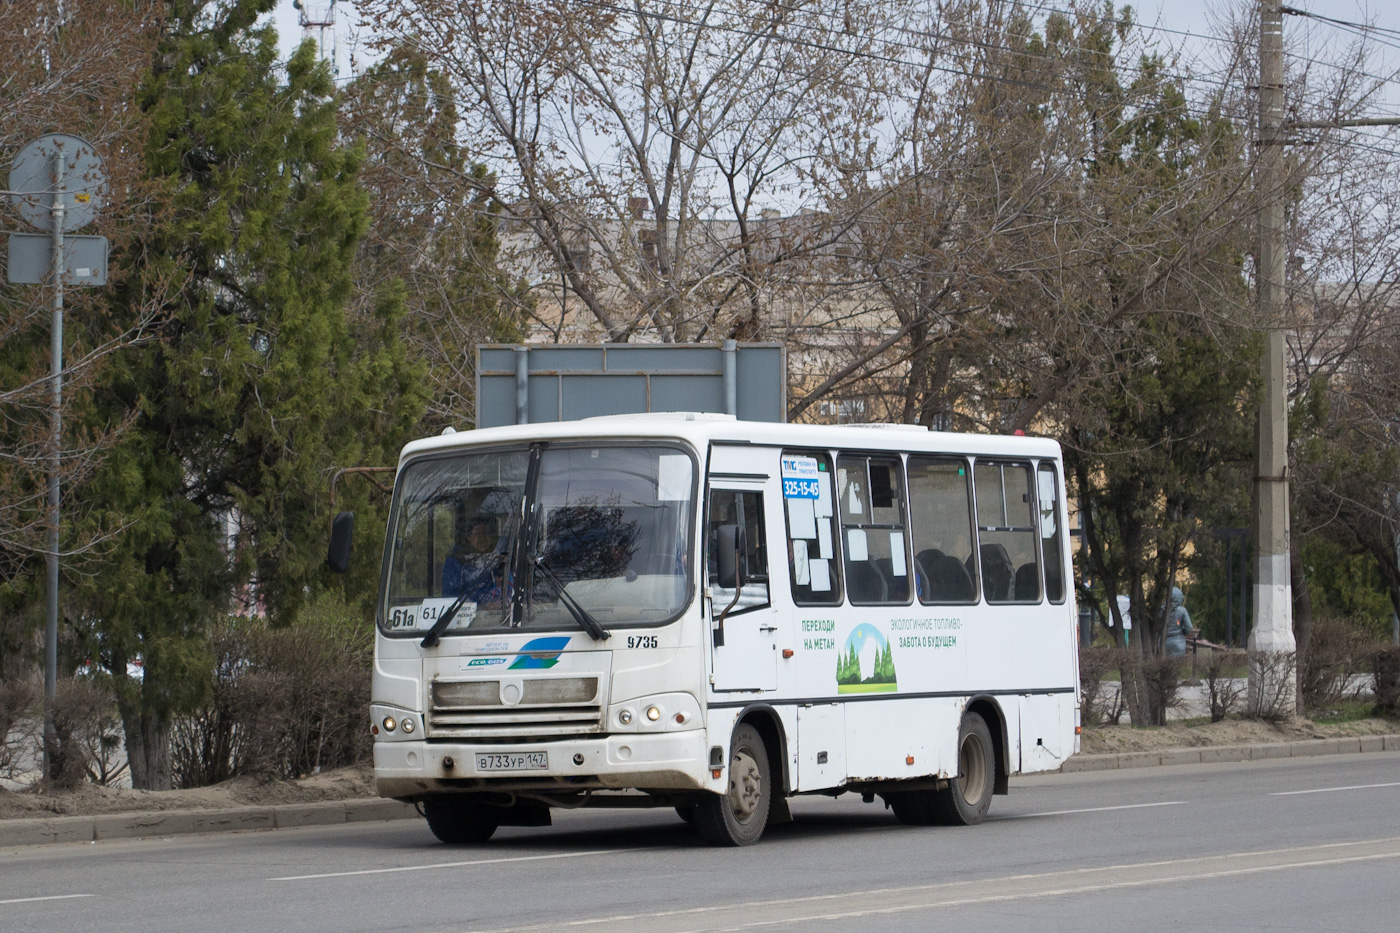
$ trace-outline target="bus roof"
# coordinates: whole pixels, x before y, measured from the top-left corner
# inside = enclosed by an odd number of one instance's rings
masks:
[[[966,454],[983,456],[1060,457],[1060,445],[1052,439],[1015,435],[967,434],[930,431],[916,425],[892,424],[859,424],[821,425],[739,421],[728,415],[690,412],[669,412],[603,416],[574,421],[516,425],[448,433],[411,442],[403,448],[399,463],[417,455],[489,445],[548,440],[600,440],[662,438],[686,441],[701,452],[711,443],[755,444],[769,446]]]

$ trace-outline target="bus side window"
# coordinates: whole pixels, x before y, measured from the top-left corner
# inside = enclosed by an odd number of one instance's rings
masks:
[[[922,602],[938,604],[977,602],[976,562],[972,560],[974,535],[968,467],[963,459],[910,456],[908,466],[912,538],[919,597]]]
[[[743,559],[744,577],[740,595],[731,615],[770,605],[766,539],[764,534],[762,493],[721,490],[713,490],[711,494],[707,530],[707,582],[711,586],[716,613],[733,599],[735,591],[718,586],[718,568],[716,554],[719,525],[736,524],[744,528],[747,549]]]
[[[910,572],[905,531],[902,467],[899,458],[876,458],[861,456],[840,456],[837,462],[837,486],[848,597],[853,604],[908,604],[910,596]]]
[[[796,605],[832,605],[841,603],[840,560],[835,558],[836,542],[835,498],[836,492],[830,457],[824,452],[786,450],[782,453],[784,506],[787,522],[787,549],[793,600]]]
[[[1047,598],[1053,603],[1062,603],[1065,599],[1065,572],[1063,556],[1063,531],[1059,523],[1057,475],[1053,464],[1042,462],[1038,471],[1038,485],[1041,541],[1045,565],[1045,575]]]
[[[974,468],[979,549],[984,595],[988,603],[1041,602],[1041,588],[1038,561],[1039,550],[1036,540],[1036,496],[1029,464],[979,461]]]

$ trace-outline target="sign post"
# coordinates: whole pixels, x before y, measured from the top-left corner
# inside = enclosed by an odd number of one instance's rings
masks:
[[[65,283],[71,278],[78,285],[105,285],[107,241],[100,237],[72,237],[78,248],[70,255],[65,246],[65,234],[90,224],[103,203],[107,182],[104,164],[87,141],[67,134],[47,134],[26,145],[14,159],[10,174],[10,193],[26,222],[49,235],[11,234],[7,272],[11,283],[41,283],[45,265],[52,277],[54,292],[51,318],[50,449],[48,454],[45,661],[45,681],[43,763],[45,778],[50,776],[56,735],[54,725],[57,684],[57,641],[60,535],[60,476],[62,435],[63,317]],[[69,260],[87,263],[78,267]]]

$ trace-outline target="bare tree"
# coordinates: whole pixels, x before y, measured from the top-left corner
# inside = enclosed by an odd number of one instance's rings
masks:
[[[488,194],[495,182],[482,165],[471,163],[457,137],[460,114],[447,78],[420,53],[400,46],[345,88],[341,103],[342,133],[362,140],[368,154],[359,179],[370,195],[371,224],[359,249],[355,315],[372,320],[372,307],[390,291],[401,288],[405,307],[404,332],[410,352],[425,365],[429,393],[423,431],[472,423],[474,416],[473,348],[478,344],[519,340],[529,296],[498,270],[500,206]]]
[[[566,305],[583,306],[589,329],[609,340],[683,341],[766,335],[774,274],[786,261],[815,248],[809,232],[777,225],[765,211],[797,212],[806,197],[798,167],[815,154],[821,123],[810,118],[824,107],[869,39],[849,28],[848,4],[829,2],[678,2],[665,5],[512,0],[467,4],[436,0],[409,5],[383,0],[362,0],[362,13],[386,41],[415,47],[447,75],[463,107],[462,144],[491,170],[489,194],[501,203],[509,232],[507,263],[527,270],[548,323],[558,334]]]
[[[78,4],[39,0],[15,0],[0,6],[0,159],[7,163],[25,143],[47,132],[66,132],[88,139],[105,162],[110,182],[104,209],[89,231],[108,236],[114,257],[130,247],[134,235],[160,207],[138,173],[143,126],[133,93],[148,63],[161,24],[162,3],[109,0]],[[0,578],[16,575],[47,545],[44,512],[46,462],[51,451],[49,349],[51,286],[0,285],[0,341],[6,360],[0,386]],[[150,337],[150,309],[122,321],[109,314],[107,296],[128,284],[114,280],[104,289],[68,288],[64,359],[63,442],[60,479],[66,491],[84,480],[123,427],[123,423],[92,423],[83,417],[86,394],[95,373],[121,349]],[[62,546],[69,557],[90,548],[113,529],[89,520],[86,533],[65,535]],[[16,211],[1,212],[10,231],[26,229]]]

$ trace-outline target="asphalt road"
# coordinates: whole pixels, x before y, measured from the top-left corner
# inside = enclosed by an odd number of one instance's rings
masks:
[[[707,930],[924,931],[939,928],[985,931],[1188,930],[1397,931],[1400,917],[1400,755],[1376,754],[1055,775],[1013,781],[1011,796],[996,798],[988,822],[973,828],[906,828],[882,807],[851,797],[796,800],[792,825],[773,827],[756,847],[709,849],[670,810],[558,812],[552,829],[503,829],[484,846],[443,847],[416,821],[170,839],[57,845],[0,851],[0,932],[125,933],[129,931],[442,931],[567,930],[582,933],[672,933]]]

